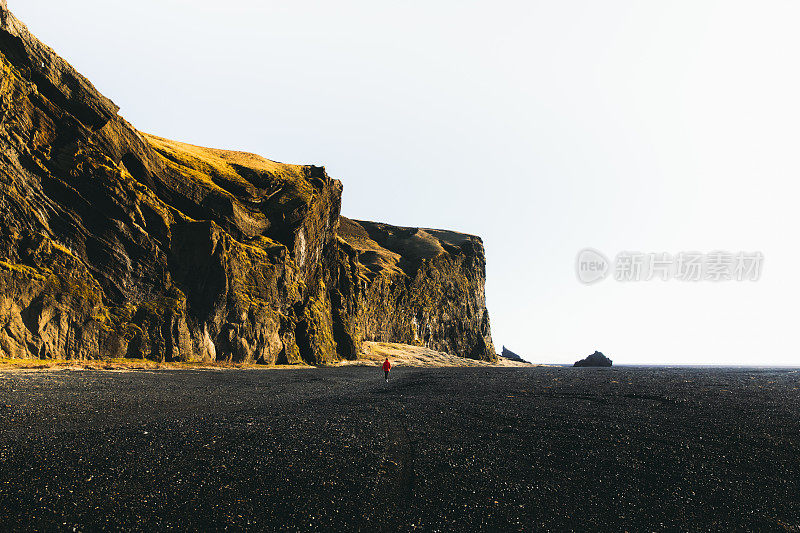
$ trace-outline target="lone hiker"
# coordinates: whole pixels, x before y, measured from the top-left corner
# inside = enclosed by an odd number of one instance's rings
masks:
[[[389,373],[391,368],[391,364],[389,361],[388,357],[387,357],[382,366],[385,373],[385,379],[388,384],[389,378]]]

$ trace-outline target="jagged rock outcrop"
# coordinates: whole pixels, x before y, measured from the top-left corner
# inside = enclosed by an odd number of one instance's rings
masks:
[[[342,186],[320,167],[280,164],[252,154],[203,148],[143,134],[119,117],[117,106],[30,32],[0,1],[0,357],[144,357],[156,360],[217,360],[320,363],[356,355],[363,340],[409,342],[476,358],[494,357],[483,293],[484,257],[480,239],[450,232],[399,228],[373,223],[357,223],[339,218]]]
[[[574,363],[573,367],[612,367],[612,360],[611,360],[599,351],[595,351],[594,353],[581,360]]]
[[[527,362],[519,355],[503,346],[501,354],[500,353],[501,357],[511,360],[521,362]]]
[[[339,231],[339,259],[333,275],[331,301],[333,305],[334,336],[344,354],[351,356],[363,340],[420,344],[435,350],[477,359],[495,359],[484,292],[485,262],[482,240],[474,236],[439,230],[397,227],[375,222],[356,221],[341,217]]]

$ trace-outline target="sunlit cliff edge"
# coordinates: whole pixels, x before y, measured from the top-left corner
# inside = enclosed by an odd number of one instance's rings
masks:
[[[252,154],[199,147],[140,132],[118,115],[118,107],[48,47],[34,37],[0,0],[0,229],[0,358],[82,359],[129,358],[157,361],[283,364],[320,364],[359,357],[364,341],[400,342],[477,360],[495,360],[484,293],[485,259],[481,238],[448,231],[398,227],[340,217],[342,185],[317,166],[283,164]]]

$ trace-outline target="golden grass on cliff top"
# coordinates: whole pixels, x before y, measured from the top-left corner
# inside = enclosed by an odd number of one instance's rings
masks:
[[[264,172],[275,176],[289,178],[299,178],[303,176],[302,166],[276,162],[255,154],[244,152],[202,147],[186,143],[175,141],[149,134],[143,134],[148,142],[158,151],[166,152],[172,155],[179,155],[179,160],[188,160],[192,162],[191,167],[201,171],[204,166],[209,173],[215,172],[220,175],[234,180],[240,176],[231,165],[245,167],[257,172]]]

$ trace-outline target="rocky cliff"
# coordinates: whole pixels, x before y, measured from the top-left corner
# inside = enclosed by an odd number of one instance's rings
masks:
[[[84,358],[141,357],[162,361],[223,360],[264,363],[295,362],[323,363],[357,354],[364,339],[410,343],[474,358],[494,358],[484,297],[485,259],[480,238],[446,231],[413,229],[339,218],[342,186],[320,167],[281,164],[256,155],[198,147],[140,133],[117,114],[118,108],[61,58],[31,35],[0,1],[0,357]]]
[[[495,359],[484,292],[485,262],[483,245],[478,237],[440,230],[396,227],[380,223],[350,220],[341,216],[338,234],[338,258],[333,275],[331,297],[337,342],[343,355],[351,356],[363,340],[417,344],[436,350],[475,359]]]

